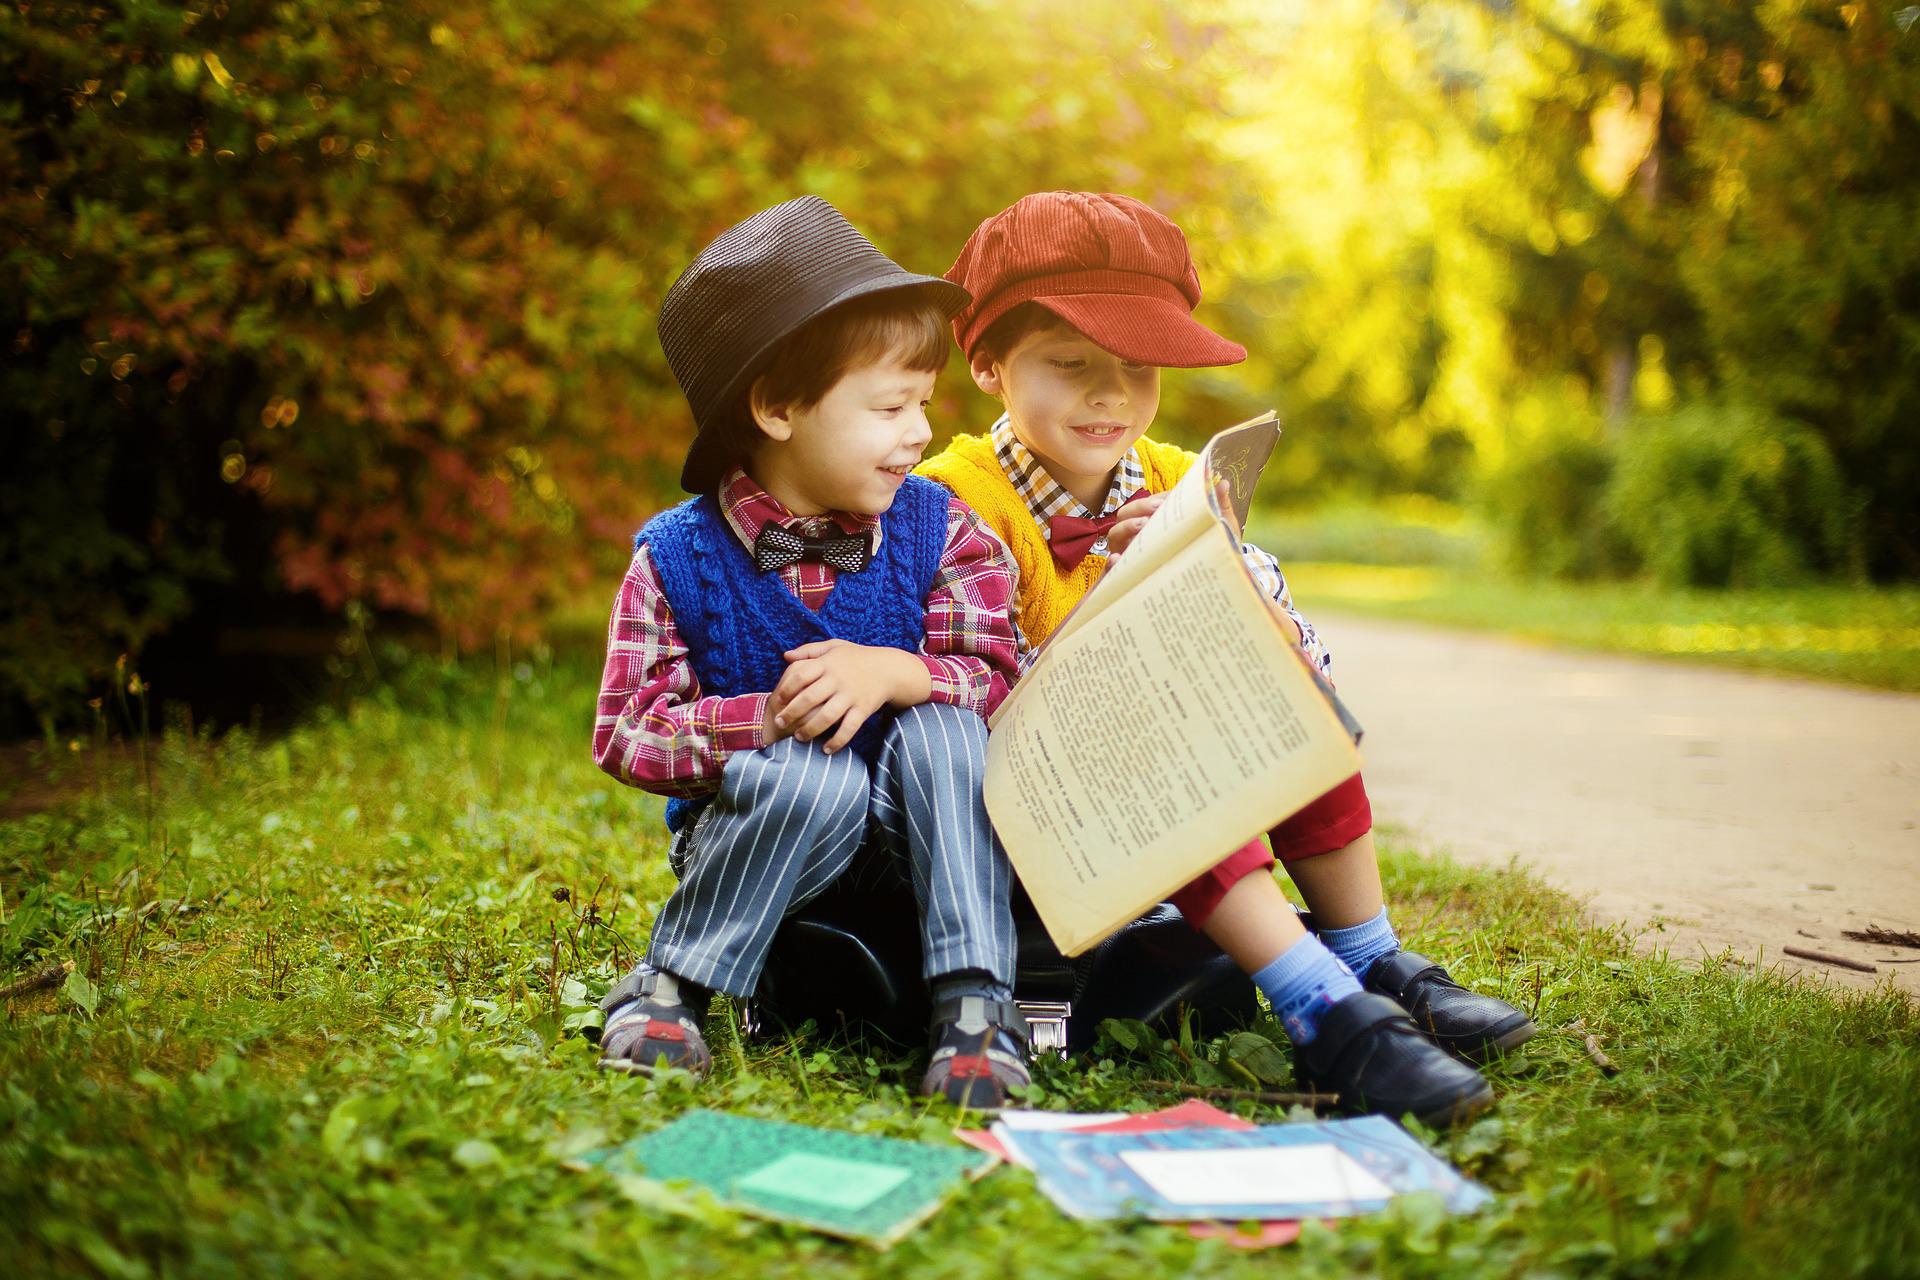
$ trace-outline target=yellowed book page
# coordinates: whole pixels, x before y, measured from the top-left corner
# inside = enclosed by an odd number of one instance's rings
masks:
[[[1246,572],[1231,536],[1219,525],[1166,562],[1152,581],[1139,585],[1052,648],[1044,680],[1024,679],[989,739],[984,796],[994,825],[1055,944],[1068,956],[1080,953],[1360,769],[1360,756]]]

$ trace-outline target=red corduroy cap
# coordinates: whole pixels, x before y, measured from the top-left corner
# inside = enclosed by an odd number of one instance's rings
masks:
[[[1046,307],[1099,346],[1124,360],[1162,367],[1192,368],[1233,364],[1246,359],[1245,349],[1202,326],[1190,313],[1201,297],[1200,283],[1184,235],[1174,223],[1139,200],[1123,195],[1059,191],[1031,194],[980,224],[945,277],[971,292],[973,301],[952,320],[957,340],[968,358],[993,323],[1019,304],[1030,301]]]

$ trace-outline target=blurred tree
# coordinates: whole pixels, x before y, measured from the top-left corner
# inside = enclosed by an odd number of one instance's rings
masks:
[[[0,216],[11,465],[0,482],[6,623],[0,625],[0,683],[44,713],[182,618],[231,628],[287,617],[296,598],[424,615],[462,645],[531,632],[547,605],[616,570],[628,531],[669,500],[689,427],[651,331],[659,295],[704,241],[753,209],[806,190],[826,195],[902,260],[940,271],[977,220],[1031,188],[1127,188],[1205,224],[1220,166],[1186,137],[1182,122],[1215,110],[1222,30],[1199,15],[1119,5],[1031,13],[1013,6],[945,4],[898,12],[856,0],[799,7],[608,0],[341,6],[321,0],[101,7],[55,0],[0,12]]]
[[[1628,265],[1633,303],[1620,317],[1638,330],[1609,335],[1608,398],[1617,418],[1625,408],[1629,381],[1662,400],[1675,380],[1690,397],[1729,395],[1781,425],[1783,443],[1794,444],[1792,422],[1812,425],[1839,463],[1845,482],[1865,497],[1864,551],[1870,568],[1883,575],[1920,573],[1920,351],[1920,31],[1920,7],[1885,4],[1723,4],[1700,0],[1602,0],[1579,8],[1520,5],[1518,23],[1536,36],[1537,58],[1562,65],[1592,124],[1586,164],[1596,187],[1617,197],[1601,241],[1612,262]],[[1833,562],[1832,547],[1808,544],[1799,549],[1809,563]],[[1730,426],[1725,446],[1731,455],[1747,444]]]
[[[607,0],[335,5],[322,0],[123,6],[37,0],[0,11],[0,315],[11,466],[0,472],[0,684],[25,706],[55,708],[160,633],[208,652],[237,627],[347,607],[420,615],[465,646],[532,632],[548,605],[616,572],[628,530],[669,500],[689,425],[651,332],[659,295],[706,239],[755,209],[806,190],[824,194],[903,262],[941,270],[979,219],[1032,189],[1126,190],[1159,205],[1188,230],[1218,324],[1253,349],[1247,367],[1169,377],[1160,431],[1184,439],[1273,401],[1290,422],[1270,491],[1306,497],[1409,489],[1459,499],[1510,463],[1636,448],[1622,421],[1699,400],[1742,407],[1726,419],[1812,427],[1863,504],[1866,561],[1878,574],[1920,574],[1920,71],[1920,5],[1705,0],[1271,0],[878,3]],[[958,375],[943,382],[940,419],[973,429],[991,412]],[[1803,548],[1809,567],[1860,560]]]
[[[1849,484],[1867,496],[1867,560],[1881,575],[1920,573],[1920,566],[1920,292],[1920,6],[1784,3],[1749,6],[1698,0],[1600,0],[1579,4],[1335,0],[1316,6],[1247,3],[1243,23],[1275,74],[1236,86],[1230,146],[1263,175],[1244,220],[1271,210],[1267,232],[1236,258],[1231,300],[1261,330],[1264,367],[1297,428],[1281,463],[1295,489],[1407,487],[1458,497],[1542,432],[1584,433],[1596,410],[1612,423],[1689,398],[1730,398],[1753,405],[1763,421],[1808,423],[1826,439]]]

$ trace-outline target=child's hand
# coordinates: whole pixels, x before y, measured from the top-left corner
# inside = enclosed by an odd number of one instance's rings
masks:
[[[768,703],[768,741],[791,735],[803,741],[811,741],[838,727],[821,745],[829,755],[846,746],[868,717],[882,706],[909,706],[928,700],[932,682],[925,664],[916,655],[900,649],[859,645],[835,639],[803,645],[783,655],[789,664]]]
[[[1215,480],[1215,495],[1220,511],[1238,539],[1244,537],[1231,501],[1231,489],[1225,479]],[[1295,620],[1277,601],[1269,600],[1269,606],[1291,644],[1297,648],[1303,644],[1303,635]]]
[[[1214,495],[1219,510],[1238,540],[1243,537],[1243,531],[1239,525],[1237,513],[1232,503],[1231,488],[1227,480],[1221,478],[1214,481]]]
[[[1115,513],[1119,521],[1108,529],[1106,536],[1107,552],[1110,557],[1120,555],[1145,526],[1149,518],[1164,503],[1165,493],[1156,493],[1137,498],[1121,506]]]

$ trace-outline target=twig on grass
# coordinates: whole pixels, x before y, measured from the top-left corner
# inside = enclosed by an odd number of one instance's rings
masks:
[[[1338,1104],[1338,1093],[1316,1091],[1298,1092],[1251,1090],[1223,1087],[1203,1086],[1169,1080],[1149,1079],[1138,1083],[1155,1088],[1177,1092],[1188,1096],[1237,1101],[1252,1101],[1275,1105],[1304,1105],[1318,1109],[1328,1108]]]
[[[10,1000],[20,996],[55,987],[61,984],[74,968],[73,960],[65,960],[0,989],[0,1000]]]
[[[1583,1019],[1577,1019],[1566,1027],[1568,1032],[1581,1040],[1586,1055],[1605,1076],[1611,1077],[1619,1073],[1621,1069],[1604,1051],[1597,1036],[1586,1029]]]
[[[1785,946],[1781,949],[1785,955],[1867,973],[1876,973],[1877,969],[1874,965],[1825,952],[1792,946]]]

